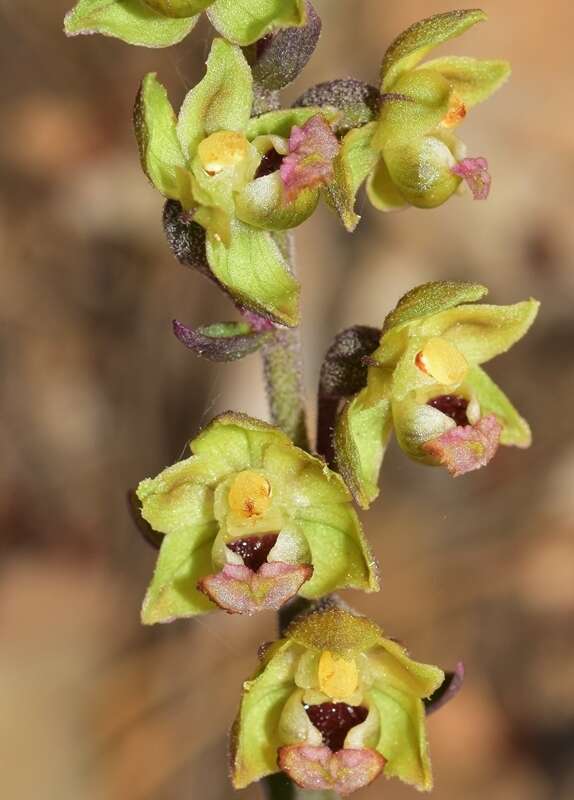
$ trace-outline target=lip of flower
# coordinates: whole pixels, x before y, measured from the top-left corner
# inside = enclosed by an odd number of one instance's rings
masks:
[[[480,407],[476,399],[470,400],[461,394],[441,394],[427,401],[428,405],[453,420],[454,426],[436,438],[422,444],[423,451],[440,465],[446,466],[451,475],[457,477],[487,465],[497,452],[503,427],[494,414],[480,416]]]
[[[367,785],[379,775],[386,762],[382,755],[375,750],[364,747],[345,746],[348,733],[367,720],[368,710],[364,705],[357,706],[342,702],[323,702],[316,704],[304,704],[304,710],[312,725],[321,736],[322,745],[306,743],[282,746],[278,752],[278,766],[301,788],[312,790],[331,790],[343,796]]]

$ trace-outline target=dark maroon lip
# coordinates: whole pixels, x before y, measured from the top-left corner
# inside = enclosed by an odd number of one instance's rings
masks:
[[[251,536],[234,540],[226,545],[228,548],[243,559],[244,565],[256,573],[263,564],[267,562],[268,555],[278,539],[278,533],[270,533],[259,536]]]
[[[470,424],[467,415],[467,409],[470,402],[465,398],[458,395],[442,395],[428,401],[427,404],[454,420],[458,427],[463,427]]]
[[[343,703],[332,703],[328,702],[315,705],[304,705],[305,710],[312,724],[320,731],[324,743],[333,753],[342,749],[348,732],[354,727],[364,722],[368,714],[368,709],[362,706],[354,706]]]

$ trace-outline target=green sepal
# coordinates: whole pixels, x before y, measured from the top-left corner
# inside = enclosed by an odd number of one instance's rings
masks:
[[[289,271],[287,263],[270,233],[256,229],[237,220],[231,222],[229,247],[213,236],[207,236],[207,255],[211,270],[239,304],[285,325],[292,326],[298,325],[300,285]]]
[[[369,175],[366,185],[367,196],[374,207],[379,210],[384,212],[388,212],[401,209],[408,205],[407,201],[393,182],[390,175],[383,157],[380,157],[374,169]]]
[[[301,190],[292,202],[287,201],[282,181],[279,172],[274,172],[250,182],[235,196],[235,211],[238,218],[243,222],[265,230],[288,230],[297,227],[310,217],[318,203],[320,195],[319,189],[308,188]]]
[[[399,76],[405,72],[414,68],[432,49],[445,42],[460,35],[477,23],[487,19],[486,13],[478,9],[458,10],[441,13],[415,23],[398,36],[386,51],[381,68],[381,92],[387,92],[391,90]]]
[[[362,183],[377,163],[378,153],[372,148],[372,139],[377,127],[377,123],[373,122],[350,131],[343,138],[339,152],[333,161],[334,178],[325,189],[325,194],[330,205],[338,212],[347,231],[353,232],[361,218],[355,211],[355,202],[357,193]]]
[[[422,790],[429,791],[433,784],[428,743],[426,733],[424,704],[421,699],[400,691],[391,686],[386,686],[383,691],[373,686],[368,693],[368,702],[374,704],[381,719],[385,723],[380,725],[380,734],[376,749],[385,755],[386,762],[384,772],[385,777],[395,777]]]
[[[142,0],[80,0],[65,17],[64,29],[67,36],[98,33],[117,38],[129,44],[150,47],[168,47],[181,41],[193,28],[197,21],[197,15],[181,19],[169,18],[147,6]]]
[[[288,138],[294,126],[302,126],[312,117],[320,114],[329,122],[335,121],[339,113],[334,107],[324,106],[314,107],[300,107],[271,111],[251,118],[245,128],[245,135],[251,141],[259,136],[273,135]]]
[[[296,512],[294,518],[304,534],[311,552],[311,562],[313,566],[313,575],[299,590],[300,596],[315,599],[344,588],[353,588],[371,592],[379,590],[378,574],[375,561],[363,532],[356,513],[349,502],[324,506],[316,505]]]
[[[379,626],[367,618],[335,606],[310,612],[294,620],[289,626],[285,634],[289,640],[310,650],[319,651],[328,650],[341,656],[357,655],[361,653],[365,653],[378,646],[383,638],[383,633]]]
[[[156,79],[156,73],[149,73],[142,81],[136,100],[134,111],[134,128],[139,150],[141,165],[144,172],[153,185],[167,198],[179,199],[181,194],[178,168],[185,169],[185,162],[176,132],[176,117],[164,86]]]
[[[250,468],[261,467],[264,452],[269,446],[270,442],[294,447],[289,438],[280,430],[265,422],[237,412],[226,412],[213,419],[191,443],[193,451],[197,456],[202,456],[215,474],[221,477],[228,474]]]
[[[343,406],[337,420],[334,441],[337,465],[359,506],[366,510],[379,494],[378,479],[384,454],[392,429],[391,400],[391,373],[383,368],[372,368],[368,370],[367,386]]]
[[[495,92],[507,81],[511,73],[510,65],[507,61],[499,60],[481,60],[465,57],[448,56],[443,58],[430,61],[424,64],[425,69],[437,71],[443,78],[447,80],[454,94],[469,108],[488,99]]]
[[[434,315],[417,324],[418,334],[422,337],[442,336],[456,346],[470,364],[481,364],[505,352],[524,336],[534,321],[540,305],[538,301],[532,299],[507,306],[483,305],[464,305]]]
[[[199,14],[207,8],[214,0],[143,0],[143,4],[148,6],[162,15],[169,18],[187,18]]]
[[[277,763],[277,752],[282,743],[279,722],[285,704],[296,689],[294,678],[299,652],[290,641],[283,640],[271,646],[265,654],[265,660],[253,678],[243,684],[243,692],[239,711],[231,733],[231,770],[233,786],[237,789],[242,789],[247,785],[279,770]]]
[[[253,98],[251,71],[241,49],[217,37],[213,42],[207,62],[205,76],[186,96],[180,110],[177,126],[177,132],[183,151],[187,158],[193,157],[202,139],[217,131],[243,131],[249,122]]]
[[[386,316],[383,326],[383,336],[391,329],[421,318],[427,317],[465,303],[470,303],[478,301],[488,293],[488,289],[482,285],[468,282],[448,281],[438,281],[424,284],[413,289],[400,298],[394,310]]]
[[[285,27],[303,26],[306,21],[306,8],[304,0],[250,0],[248,9],[236,0],[216,0],[206,12],[212,24],[221,36],[230,41],[242,46],[252,44],[274,30]]]
[[[476,396],[480,406],[482,416],[494,414],[503,426],[500,439],[501,445],[525,448],[530,446],[532,439],[531,431],[527,422],[518,412],[504,393],[479,366],[472,366],[465,380],[465,385],[469,387]]]
[[[141,622],[146,625],[171,622],[175,619],[190,617],[213,610],[215,606],[208,598],[197,589],[198,580],[210,572],[212,561],[212,547],[217,531],[217,524],[213,522],[202,525],[190,526],[165,537],[161,547],[153,577],[145,597],[141,614]]]

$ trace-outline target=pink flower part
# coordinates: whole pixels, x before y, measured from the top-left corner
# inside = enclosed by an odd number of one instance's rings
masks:
[[[278,766],[301,788],[314,791],[331,790],[336,794],[344,796],[366,786],[379,776],[385,765],[385,759],[377,751],[370,749],[342,749],[334,753],[326,746],[291,745],[279,748]]]
[[[265,332],[273,330],[275,326],[272,322],[254,312],[252,312],[244,308],[241,313],[244,319],[251,327],[254,332]]]
[[[502,427],[495,415],[491,414],[480,419],[476,424],[453,428],[437,438],[426,443],[423,448],[428,454],[436,459],[439,464],[446,466],[451,475],[457,477],[487,465],[498,449]]]
[[[243,565],[227,565],[218,573],[199,580],[198,589],[203,592],[215,603],[229,613],[252,615],[263,610],[277,610],[296,594],[305,581],[309,580],[313,572],[311,565],[292,565],[279,562],[263,563],[257,573]]]
[[[317,187],[325,184],[333,179],[333,161],[339,150],[339,144],[329,125],[321,115],[314,115],[302,127],[294,126],[291,132],[288,144],[288,154],[283,160],[280,167],[280,175],[285,191],[288,202],[292,202],[303,189]]]
[[[466,158],[457,163],[451,170],[454,174],[464,179],[469,187],[475,200],[483,200],[487,199],[490,191],[491,183],[491,177],[488,171],[488,163],[485,158],[480,157],[476,158]]]

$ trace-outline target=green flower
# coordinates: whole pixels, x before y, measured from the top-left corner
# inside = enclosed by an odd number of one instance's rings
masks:
[[[331,163],[338,147],[324,114],[334,116],[333,109],[303,108],[274,111],[252,118],[253,88],[250,68],[240,48],[216,38],[211,48],[205,78],[187,93],[177,119],[164,88],[151,73],[143,81],[136,104],[134,120],[142,167],[151,182],[165,197],[179,201],[188,218],[200,224],[207,231],[207,256],[212,273],[240,305],[283,324],[294,325],[298,322],[299,287],[272,232],[293,228],[309,217],[318,203],[321,185],[329,179]],[[275,163],[283,157],[291,170],[287,172]],[[317,171],[317,161],[324,168]]]
[[[142,622],[151,624],[204,613],[219,606],[230,612],[251,614],[260,610],[279,607],[297,593],[306,598],[316,598],[346,586],[374,592],[378,587],[375,567],[347,489],[339,475],[329,470],[323,461],[294,446],[285,434],[269,425],[246,416],[228,413],[215,419],[190,445],[194,455],[164,470],[156,477],[142,481],[137,490],[143,518],[158,532],[164,535],[155,572],[143,605]]]
[[[525,335],[537,315],[539,303],[532,299],[509,306],[471,305],[488,293],[485,287],[468,283],[438,282],[423,285],[406,294],[385,320],[379,346],[368,360],[369,366],[366,386],[346,402],[337,420],[335,443],[337,459],[341,471],[359,504],[366,508],[378,494],[378,476],[390,432],[394,430],[400,447],[412,458],[423,463],[445,465],[454,477],[488,464],[499,444],[527,448],[532,440],[529,426],[480,365],[504,352]]]
[[[382,63],[380,84],[381,106],[378,120],[352,130],[345,136],[335,166],[337,178],[336,202],[346,226],[352,231],[359,219],[354,210],[355,196],[362,182],[367,178],[367,193],[373,205],[384,212],[408,206],[431,208],[441,205],[456,192],[465,179],[476,199],[486,199],[491,183],[485,158],[467,158],[465,145],[455,136],[454,131],[474,106],[490,97],[509,77],[510,69],[508,62],[496,60],[477,60],[465,57],[443,57],[420,64],[421,60],[437,46],[463,33],[473,25],[486,19],[486,14],[479,10],[462,10],[439,14],[414,24],[400,35],[387,50]]]
[[[252,679],[245,683],[240,709],[232,733],[232,780],[237,789],[283,769],[297,785],[310,790],[329,790],[345,795],[368,784],[380,774],[398,778],[423,790],[432,789],[432,775],[425,728],[424,700],[440,687],[445,677],[441,669],[411,660],[403,647],[389,638],[372,622],[340,608],[313,611],[291,625],[283,639],[263,649],[260,668]]]
[[[248,9],[236,0],[80,0],[65,17],[65,30],[68,35],[99,33],[121,39],[130,44],[152,47],[166,47],[181,41],[194,27],[204,9],[211,22],[221,36],[239,45],[246,46],[279,29],[304,25],[307,17],[305,0],[249,0]]]

